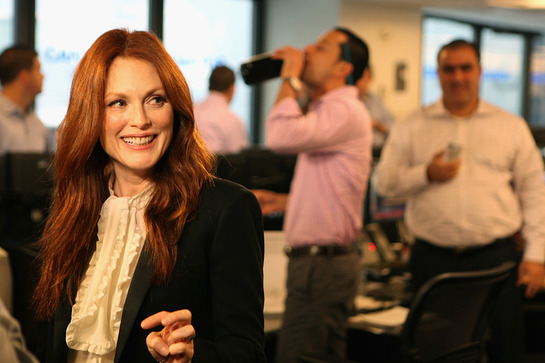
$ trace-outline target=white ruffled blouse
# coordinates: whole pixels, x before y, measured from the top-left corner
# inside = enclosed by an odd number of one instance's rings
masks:
[[[113,362],[117,343],[123,308],[128,292],[131,280],[146,237],[146,230],[143,215],[154,186],[150,185],[141,193],[133,197],[116,197],[110,188],[110,197],[103,203],[98,224],[98,239],[95,250],[76,296],[75,304],[72,309],[71,321],[66,329],[66,342],[69,348],[68,363],[104,363]]]

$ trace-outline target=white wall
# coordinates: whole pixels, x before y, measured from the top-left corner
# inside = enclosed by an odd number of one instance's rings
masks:
[[[371,88],[382,96],[386,104],[398,119],[420,106],[421,21],[422,17],[420,9],[405,7],[369,4],[347,0],[342,0],[340,9],[339,24],[352,30],[366,41],[370,50],[370,63],[372,67],[374,76]],[[405,63],[405,90],[395,90],[395,75],[396,65],[401,62]]]

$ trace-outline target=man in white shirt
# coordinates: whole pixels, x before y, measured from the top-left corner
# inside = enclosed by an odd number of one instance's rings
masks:
[[[545,277],[545,186],[543,182],[543,161],[525,121],[480,99],[478,93],[481,70],[478,50],[474,45],[462,40],[456,40],[444,46],[438,54],[438,73],[443,93],[441,100],[412,114],[404,121],[394,124],[382,153],[375,175],[375,184],[379,193],[386,196],[408,196],[405,218],[407,224],[416,237],[409,266],[413,276],[414,288],[418,289],[428,279],[443,272],[485,269],[509,260],[520,262],[517,274],[502,293],[493,327],[489,355],[492,362],[522,362],[523,342],[522,297],[532,298],[540,289]],[[460,150],[459,155],[446,155],[447,146],[451,143]],[[524,242],[517,245],[515,235],[519,235]]]
[[[6,49],[0,56],[0,80],[2,87],[0,95],[0,154],[11,152],[47,152],[49,135],[47,129],[38,118],[33,110],[33,104],[36,96],[42,91],[43,75],[40,69],[40,64],[37,53],[32,49],[21,46],[16,46]]]
[[[235,88],[235,76],[233,71],[227,67],[223,66],[219,66],[214,69],[211,74],[209,80],[209,88],[210,92],[207,98],[203,102],[196,104],[194,108],[196,124],[199,131],[210,149],[217,153],[236,153],[248,146],[249,142],[246,131],[239,117],[228,107],[233,97]]]

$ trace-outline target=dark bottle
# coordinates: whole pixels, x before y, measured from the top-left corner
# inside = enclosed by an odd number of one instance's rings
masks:
[[[251,58],[248,62],[241,64],[241,72],[244,82],[249,85],[257,83],[274,78],[279,77],[283,61],[280,59],[272,59],[270,53],[262,53]]]

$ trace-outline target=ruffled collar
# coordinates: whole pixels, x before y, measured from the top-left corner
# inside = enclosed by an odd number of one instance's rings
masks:
[[[72,309],[72,317],[66,331],[66,343],[72,349],[98,355],[104,355],[115,351],[121,320],[123,308],[133,274],[145,240],[146,232],[144,221],[144,213],[154,186],[150,185],[141,193],[133,197],[116,197],[110,187],[110,197],[103,203],[98,224],[98,240],[96,244],[96,248],[77,294],[75,303]]]

